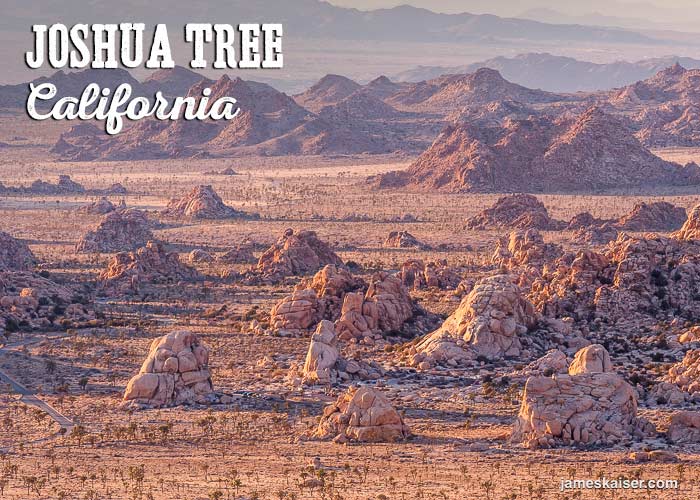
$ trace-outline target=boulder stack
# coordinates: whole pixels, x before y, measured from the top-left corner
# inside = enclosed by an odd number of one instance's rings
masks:
[[[584,373],[605,373],[613,371],[612,364],[608,351],[601,344],[593,344],[579,350],[576,354],[568,370],[569,375],[576,375]]]
[[[342,381],[378,379],[384,372],[375,362],[369,363],[357,360],[347,360],[341,356],[338,346],[338,340],[333,323],[324,319],[319,323],[315,332],[312,336],[302,373],[302,382],[309,385],[318,384],[327,385]]]
[[[341,315],[336,324],[336,329],[341,339],[348,340],[352,338],[361,339],[375,339],[391,333],[398,333],[406,322],[413,316],[413,303],[408,292],[398,277],[381,271],[373,276],[365,293],[357,292],[346,293],[343,300]]]
[[[215,400],[209,367],[209,350],[193,333],[186,331],[176,331],[154,340],[151,344],[148,355],[138,374],[131,379],[127,385],[123,398],[127,407],[159,407],[194,403],[207,404]]]
[[[383,248],[408,249],[428,249],[429,246],[421,242],[408,231],[391,231],[383,244]]]
[[[350,387],[348,391],[340,396],[337,401],[325,408],[315,435],[320,438],[333,438],[337,442],[355,441],[360,442],[394,442],[403,440],[409,437],[410,429],[405,425],[401,416],[382,393],[367,387]]]
[[[700,412],[696,411],[680,411],[672,414],[670,424],[667,433],[668,440],[675,444],[692,443],[700,443]]]
[[[526,382],[519,414],[513,428],[512,441],[530,448],[545,448],[559,445],[608,445],[653,433],[654,429],[650,423],[637,417],[637,394],[633,387],[617,374],[599,370],[608,368],[609,357],[601,346],[589,346],[585,353],[577,353],[568,374],[556,374],[550,377],[539,376],[531,377]]]
[[[425,262],[418,259],[413,259],[404,262],[399,273],[399,276],[404,286],[411,290],[417,291],[430,288],[449,289],[454,289],[460,284],[460,276],[452,269],[448,265],[446,260],[432,261]]]
[[[272,327],[277,330],[285,330],[293,332],[304,332],[323,319],[334,321],[340,317],[342,304],[346,293],[363,290],[366,285],[364,281],[351,275],[346,269],[333,265],[328,265],[319,271],[310,279],[303,280],[290,295],[285,297],[273,307],[270,314]]]
[[[440,328],[421,339],[411,350],[411,365],[422,366],[443,363],[453,365],[474,360],[480,357],[493,360],[519,356],[521,352],[520,336],[536,325],[537,319],[534,308],[522,295],[518,286],[513,283],[511,275],[498,275],[480,280],[463,300],[458,308],[443,324]]]
[[[632,211],[619,219],[615,224],[619,229],[629,231],[674,231],[680,229],[687,217],[685,209],[681,207],[677,207],[670,203],[666,202],[654,202],[648,203],[642,202],[634,205]]]
[[[80,213],[90,215],[104,215],[111,212],[115,211],[117,209],[115,205],[105,197],[102,197],[98,200],[93,202],[79,208],[78,211]]]
[[[682,361],[671,366],[668,373],[663,380],[676,386],[683,391],[696,398],[700,398],[700,349],[696,349],[687,351]]]

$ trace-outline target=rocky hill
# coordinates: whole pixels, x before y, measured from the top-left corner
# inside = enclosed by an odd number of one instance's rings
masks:
[[[316,112],[325,106],[335,104],[341,101],[361,88],[361,85],[351,79],[338,75],[329,74],[322,78],[305,92],[294,96],[294,100],[300,105],[311,111]]]
[[[532,90],[510,82],[504,79],[498,71],[486,68],[482,68],[473,73],[460,75],[446,75],[437,79],[420,82],[406,86],[401,90],[387,99],[388,103],[399,107],[434,112],[451,112],[457,107],[483,104],[499,101],[507,100],[530,104],[539,103],[549,103],[564,100],[562,96],[539,90]]]
[[[631,113],[638,138],[649,147],[697,146],[700,136],[700,69],[688,70],[677,64],[647,79],[625,87],[611,94],[609,104],[615,111]]]
[[[406,186],[421,189],[434,189],[452,192],[547,192],[596,190],[609,188],[669,185],[683,185],[700,183],[700,170],[694,163],[685,167],[658,158],[641,145],[622,120],[603,112],[599,107],[592,107],[574,118],[553,119],[536,115],[524,120],[506,119],[501,126],[483,127],[469,123],[454,124],[446,128],[429,148],[405,172],[388,174],[377,179],[380,187]]]

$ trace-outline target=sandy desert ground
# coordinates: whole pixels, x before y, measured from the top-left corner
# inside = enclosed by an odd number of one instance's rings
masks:
[[[388,373],[375,384],[386,393],[414,434],[406,443],[342,445],[310,438],[325,404],[333,402],[343,387],[293,389],[285,379],[291,365],[304,362],[309,339],[251,333],[251,319],[266,324],[271,306],[294,288],[297,277],[275,284],[248,284],[224,276],[217,265],[199,265],[204,282],[160,286],[154,294],[138,298],[99,298],[95,304],[98,319],[81,329],[11,333],[0,351],[0,369],[70,421],[67,433],[30,398],[21,399],[16,387],[3,383],[0,396],[0,423],[5,431],[0,441],[0,497],[10,499],[366,499],[643,499],[700,499],[700,453],[691,447],[672,447],[680,462],[631,464],[626,461],[629,448],[528,450],[507,443],[523,387],[508,382],[510,367],[495,362],[476,370],[438,368],[420,372],[396,363],[391,348],[363,345],[348,347],[356,357],[381,363]],[[130,194],[109,198],[152,213],[163,208],[169,200],[200,184],[211,184],[229,206],[260,214],[260,220],[167,223],[153,232],[184,257],[195,248],[218,254],[247,239],[256,243],[256,257],[288,228],[313,229],[346,261],[355,261],[364,274],[376,269],[395,270],[408,258],[446,259],[450,265],[476,269],[489,258],[500,232],[466,230],[465,220],[495,202],[497,195],[421,194],[369,190],[366,176],[404,168],[410,157],[256,158],[71,163],[50,161],[43,152],[61,131],[61,124],[41,125],[45,137],[36,137],[25,120],[0,119],[0,141],[30,136],[1,151],[0,181],[6,185],[28,184],[37,178],[52,180],[63,173],[90,189],[101,189],[120,181]],[[0,197],[0,228],[27,242],[40,261],[40,269],[59,282],[91,284],[111,256],[74,253],[74,246],[85,230],[98,222],[100,216],[80,214],[74,209],[98,198],[90,195],[22,196]],[[137,372],[152,339],[179,328],[194,331],[210,346],[214,388],[231,397],[227,404],[132,411],[118,409],[126,382]],[[653,195],[539,195],[553,217],[566,220],[585,209],[598,217],[620,217],[638,201],[669,201],[688,210],[700,201],[700,196],[682,188]],[[560,480],[619,477],[680,480],[680,489],[665,491],[599,490],[560,491]],[[453,292],[423,291],[411,294],[426,310],[444,319],[461,300]],[[381,245],[390,230],[405,230],[439,250],[387,249]],[[668,159],[700,162],[700,150],[685,149],[658,152]],[[670,408],[640,411],[663,431]],[[570,232],[544,232],[545,239],[571,247]],[[206,175],[229,167],[240,174],[234,176]],[[226,304],[227,314],[212,317],[208,312]],[[408,213],[415,217],[410,223],[398,221]],[[321,466],[312,466],[314,457],[320,457]]]

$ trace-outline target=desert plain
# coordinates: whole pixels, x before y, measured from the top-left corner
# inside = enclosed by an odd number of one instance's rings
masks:
[[[656,426],[656,433],[608,445],[525,446],[510,439],[523,397],[524,371],[539,355],[462,364],[407,363],[403,346],[439,327],[480,278],[494,274],[493,250],[508,228],[469,229],[466,221],[493,205],[503,195],[382,191],[369,188],[367,177],[408,168],[414,157],[401,154],[217,158],[79,162],[56,161],[46,154],[66,124],[46,123],[40,128],[24,116],[7,114],[0,121],[0,141],[7,143],[0,158],[0,182],[9,187],[68,175],[87,191],[67,194],[16,194],[0,197],[0,229],[29,244],[41,276],[83,292],[86,317],[45,327],[7,326],[0,353],[1,387],[0,497],[10,499],[409,499],[692,499],[700,497],[700,445],[671,443],[665,436],[672,412],[696,408],[697,401],[646,405],[641,397],[637,415]],[[457,285],[410,289],[410,300],[421,309],[421,320],[377,340],[340,341],[343,356],[381,368],[380,375],[363,381],[339,379],[332,383],[306,384],[298,380],[315,324],[304,335],[271,326],[271,310],[301,282],[298,275],[275,280],[246,278],[253,263],[231,264],[190,258],[196,249],[214,257],[247,242],[256,259],[288,229],[315,231],[356,275],[367,280],[377,271],[399,272],[406,260],[442,261],[457,274]],[[75,252],[76,245],[87,230],[97,225],[103,216],[80,211],[116,182],[127,188],[125,194],[104,195],[113,203],[144,211],[153,222],[152,235],[198,272],[198,279],[152,283],[134,293],[98,293],[96,283],[114,255],[108,252]],[[217,398],[211,402],[153,408],[124,407],[125,386],[138,371],[154,338],[179,330],[193,331],[208,348],[211,379]],[[392,442],[339,442],[314,436],[323,412],[348,386],[360,384],[382,392],[410,430],[410,437]],[[619,219],[640,202],[667,202],[690,211],[700,200],[695,189],[678,186],[652,192],[538,195],[552,219],[567,221],[582,211],[601,219]],[[201,185],[210,185],[227,206],[260,217],[213,220],[173,220],[159,215],[172,200]],[[689,321],[641,324],[635,348],[643,352],[646,373],[661,377],[683,356],[649,356],[662,349],[646,344],[693,326]],[[619,478],[678,480],[677,490],[559,490],[562,479]],[[572,238],[574,230],[541,230],[544,242],[575,251],[588,246]],[[677,163],[700,162],[700,148],[668,148],[654,152]],[[383,244],[391,231],[407,231],[422,243],[408,248],[388,248]],[[621,350],[609,348],[613,366],[627,377],[638,368]],[[639,463],[630,453],[662,449],[662,459]],[[220,175],[228,168],[236,175]]]

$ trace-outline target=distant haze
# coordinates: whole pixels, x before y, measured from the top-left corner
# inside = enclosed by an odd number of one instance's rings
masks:
[[[694,0],[521,0],[328,0],[334,5],[365,10],[393,7],[404,4],[429,9],[436,12],[449,13],[468,12],[478,14],[491,14],[508,17],[524,17],[549,22],[555,21],[585,24],[612,25],[631,28],[660,29],[671,29],[696,32],[700,30],[700,2]]]
[[[170,31],[175,63],[188,65],[192,49],[182,41],[182,26],[189,22],[282,22],[285,29],[285,67],[281,70],[226,70],[230,76],[270,83],[286,92],[300,92],[327,73],[341,74],[364,83],[382,74],[395,75],[421,66],[459,68],[499,56],[512,58],[524,53],[548,53],[596,63],[607,63],[673,56],[700,59],[700,39],[694,31],[700,30],[700,7],[697,0],[639,0],[634,4],[627,0],[407,0],[299,0],[209,0],[198,2],[175,0],[167,2],[144,2],[137,0],[46,0],[40,9],[23,0],[3,0],[3,14],[0,18],[0,83],[20,83],[55,72],[47,66],[30,71],[24,63],[24,52],[33,46],[30,25],[57,23],[99,23],[139,21],[150,27],[157,23],[166,23]],[[208,68],[200,72],[211,78],[217,78],[223,71]],[[133,72],[137,78],[146,77],[149,71],[141,67]],[[408,3],[413,4],[399,8],[385,8]],[[368,13],[359,9],[383,9]]]

